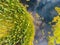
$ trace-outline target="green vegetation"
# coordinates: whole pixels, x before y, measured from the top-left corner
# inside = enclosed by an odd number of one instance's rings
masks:
[[[26,10],[22,5],[23,4],[19,4],[21,3],[17,0],[0,0],[0,45],[33,45],[34,33],[34,26],[33,22],[32,17]]]
[[[53,36],[49,36],[49,40],[48,45],[53,45],[60,44],[60,7],[55,7],[56,12],[57,10],[58,16],[54,17],[53,21],[51,22],[56,22],[56,24],[52,26],[53,30]]]

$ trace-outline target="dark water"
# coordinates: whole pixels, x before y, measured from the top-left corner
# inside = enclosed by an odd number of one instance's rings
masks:
[[[34,45],[48,45],[48,39],[47,38],[49,35],[52,36],[53,35],[53,32],[52,29],[51,29],[52,27],[51,26],[52,26],[52,24],[54,24],[53,22],[51,25],[48,23],[51,22],[53,20],[53,18],[58,15],[57,12],[55,11],[55,8],[56,6],[60,7],[60,0],[31,0],[27,2],[26,0],[21,0],[22,3],[23,3],[23,5],[28,4],[29,5],[29,7],[27,7],[28,12],[32,12],[32,15],[34,17],[35,20],[34,23],[36,28],[36,31],[35,31],[35,40],[34,40]],[[36,17],[36,13],[38,13],[38,14],[40,17]],[[51,32],[51,34],[48,34],[48,32]],[[42,33],[43,30],[44,34]],[[44,18],[42,19],[42,18]],[[36,41],[36,40],[38,40]],[[37,42],[38,41],[38,42]]]

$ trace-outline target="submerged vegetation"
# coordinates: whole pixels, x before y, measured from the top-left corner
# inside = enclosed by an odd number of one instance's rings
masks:
[[[34,33],[34,26],[33,21],[31,16],[22,5],[23,4],[19,4],[21,3],[17,0],[0,0],[0,45],[33,45]]]

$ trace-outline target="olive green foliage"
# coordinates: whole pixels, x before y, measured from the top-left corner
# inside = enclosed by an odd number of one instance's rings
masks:
[[[0,45],[32,45],[33,44],[34,34],[34,29],[33,20],[32,20],[31,16],[22,5],[23,4],[19,4],[21,3],[17,0],[0,0]]]

